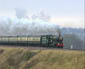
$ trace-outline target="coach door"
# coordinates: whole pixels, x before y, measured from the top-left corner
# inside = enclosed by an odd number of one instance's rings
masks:
[[[42,36],[41,40],[42,38],[42,45],[47,46],[48,46],[48,40],[46,36]]]

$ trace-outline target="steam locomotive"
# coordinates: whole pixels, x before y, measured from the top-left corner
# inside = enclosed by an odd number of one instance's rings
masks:
[[[34,36],[0,36],[0,45],[14,45],[27,46],[39,46],[48,47],[52,47],[63,48],[64,46],[63,42],[63,38],[59,33],[59,36],[53,35],[48,35]]]

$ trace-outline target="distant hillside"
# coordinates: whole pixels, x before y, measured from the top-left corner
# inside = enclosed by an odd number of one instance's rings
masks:
[[[72,47],[72,49],[85,49],[84,40],[82,40],[77,36],[74,34],[64,34],[63,39],[64,37],[64,42],[63,40],[64,44],[64,48],[71,49],[71,45]]]
[[[85,67],[84,56],[85,58],[85,52],[81,51],[72,51],[56,50],[31,50],[24,48],[26,49],[20,48],[1,48],[0,46],[0,69],[84,69]]]
[[[66,34],[75,34],[75,35],[79,37],[77,38],[81,38],[79,39],[84,40],[85,36],[85,28],[60,28],[61,31],[63,35]]]
[[[64,48],[71,49],[71,47],[72,45],[72,49],[85,49],[85,42],[84,44],[85,38],[85,28],[60,28],[62,34],[64,38]]]

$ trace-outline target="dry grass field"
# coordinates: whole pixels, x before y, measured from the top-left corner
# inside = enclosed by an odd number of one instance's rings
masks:
[[[85,51],[70,51],[64,50],[66,51],[62,50],[31,50],[27,48],[28,49],[24,48],[18,48],[4,47],[0,47],[0,69],[85,69]]]

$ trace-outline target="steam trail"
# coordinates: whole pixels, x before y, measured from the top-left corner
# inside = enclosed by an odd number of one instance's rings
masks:
[[[20,18],[20,19],[16,17],[17,18],[2,18],[0,21],[0,36],[10,36],[23,35],[40,35],[53,34],[58,34],[57,31],[58,26],[55,24],[42,20],[37,18],[33,20],[34,19]]]

